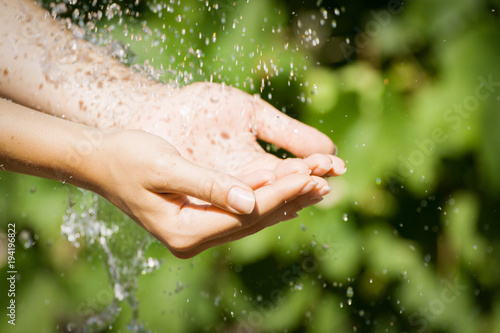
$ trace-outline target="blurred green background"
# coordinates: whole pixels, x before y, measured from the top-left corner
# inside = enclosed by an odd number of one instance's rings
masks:
[[[344,176],[330,180],[334,193],[318,206],[302,212],[297,219],[274,226],[246,239],[209,250],[185,262],[175,258],[156,241],[145,247],[142,230],[100,201],[100,213],[108,223],[122,223],[111,249],[126,269],[137,249],[147,248],[146,256],[162,262],[154,271],[123,270],[137,287],[134,302],[118,302],[120,311],[99,331],[122,332],[143,329],[160,332],[500,332],[500,171],[500,1],[474,0],[400,1],[170,0],[116,1],[122,14],[107,1],[62,1],[64,8],[46,1],[45,7],[87,28],[89,39],[111,48],[116,56],[159,79],[180,84],[208,80],[225,83],[262,96],[280,110],[325,132],[336,142],[349,170]],[[69,193],[80,193],[56,182],[2,172],[0,176],[1,309],[7,307],[6,223],[16,223],[17,235],[16,327],[9,325],[4,314],[0,323],[0,332],[84,332],[84,323],[106,309],[115,295],[106,254],[98,244],[75,247],[61,235],[61,225],[69,204]]]

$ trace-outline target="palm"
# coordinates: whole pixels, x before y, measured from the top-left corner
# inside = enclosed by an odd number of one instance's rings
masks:
[[[121,186],[118,196],[109,194],[108,198],[169,247],[173,253],[180,257],[189,257],[209,247],[243,237],[280,221],[293,217],[295,212],[314,203],[331,190],[322,176],[336,175],[345,168],[343,161],[327,153],[333,151],[333,145],[327,137],[314,129],[291,119],[261,100],[235,89],[213,84],[202,83],[188,86],[179,90],[162,90],[152,99],[153,94],[142,95],[141,114],[131,124],[133,128],[147,131],[154,135],[138,131],[125,131],[114,134],[115,143],[109,151],[118,155],[117,160],[126,160],[109,176],[128,174],[126,183],[118,179],[113,183]],[[227,191],[239,181],[253,190],[255,197],[255,207],[251,214],[235,214],[229,212]],[[257,142],[257,138],[276,144],[299,156],[309,156],[302,160],[289,159],[284,161],[264,151]],[[137,193],[144,193],[147,199],[137,200]],[[122,188],[129,183],[134,186],[129,189]],[[307,174],[310,169],[315,177],[311,177]]]
[[[260,169],[274,169],[280,164],[281,160],[265,152],[257,142],[257,137],[287,148],[299,156],[305,156],[315,153],[332,153],[333,145],[325,136],[315,130],[288,117],[257,97],[247,94],[237,89],[214,84],[199,83],[187,86],[173,92],[161,102],[161,106],[150,108],[150,117],[144,117],[136,124],[136,128],[146,130],[163,138],[172,143],[184,157],[200,165],[216,169],[237,176],[241,176]],[[312,139],[308,144],[305,139]]]

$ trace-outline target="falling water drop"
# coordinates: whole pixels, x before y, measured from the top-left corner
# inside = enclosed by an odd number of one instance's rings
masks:
[[[352,287],[350,286],[349,286],[346,291],[346,295],[348,298],[352,298],[354,295],[354,291]]]
[[[18,239],[23,247],[23,248],[28,249],[32,247],[36,243],[34,239],[34,233],[28,230],[24,229],[19,232],[19,234]]]

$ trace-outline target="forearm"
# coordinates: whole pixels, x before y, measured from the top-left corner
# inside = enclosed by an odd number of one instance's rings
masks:
[[[49,116],[14,103],[0,98],[0,169],[27,174],[70,183],[88,189],[95,190],[92,178],[93,167],[89,161],[92,154],[97,150],[104,137],[101,130]]]
[[[30,108],[89,125],[104,128],[124,128],[135,115],[147,98],[153,98],[165,93],[166,87],[139,75],[106,54],[103,49],[76,37],[63,23],[53,19],[48,12],[41,8],[32,0],[0,0],[0,15],[2,23],[0,27],[0,94]]]

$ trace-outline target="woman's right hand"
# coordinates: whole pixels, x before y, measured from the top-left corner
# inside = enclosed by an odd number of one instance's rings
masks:
[[[331,190],[323,178],[309,175],[309,171],[302,162],[290,161],[273,171],[267,170],[256,171],[239,179],[219,171],[199,166],[183,158],[174,147],[162,138],[142,131],[133,130],[105,134],[101,143],[81,166],[81,171],[92,185],[92,189],[108,199],[159,240],[176,256],[182,258],[189,258],[210,247],[233,241],[252,234],[268,226],[296,217],[296,213],[305,207],[315,204]]]

